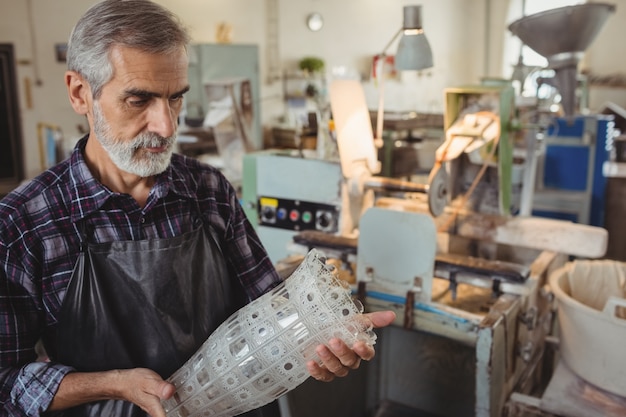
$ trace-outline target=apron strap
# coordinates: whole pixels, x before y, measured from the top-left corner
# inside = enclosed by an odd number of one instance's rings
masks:
[[[95,230],[95,226],[87,222],[86,219],[81,219],[78,223],[78,230],[80,238],[80,252],[85,253],[87,249],[89,243],[93,241],[93,238]]]

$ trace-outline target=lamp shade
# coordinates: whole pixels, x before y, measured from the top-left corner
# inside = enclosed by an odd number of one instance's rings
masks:
[[[428,41],[424,33],[421,22],[421,5],[414,5],[412,6],[404,6],[403,11],[403,31],[395,57],[395,64],[397,69],[401,71],[408,70],[420,70],[432,67],[433,63],[432,52]]]

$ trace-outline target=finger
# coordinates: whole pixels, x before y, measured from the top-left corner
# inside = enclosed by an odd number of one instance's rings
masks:
[[[348,369],[357,369],[360,365],[361,357],[349,347],[347,346],[345,342],[338,338],[334,338],[329,341],[329,346],[334,356],[339,360],[341,364]]]
[[[353,345],[352,350],[360,359],[364,360],[369,361],[373,359],[375,355],[375,350],[373,346],[362,341],[358,341]]]
[[[159,396],[161,400],[166,400],[172,397],[174,394],[176,390],[175,386],[173,384],[163,381]]]
[[[344,351],[349,351],[352,355],[357,356],[351,352],[343,342],[337,339],[333,339],[329,343],[333,348],[332,352],[326,345],[320,345],[315,349],[322,362],[323,368],[325,368],[332,374],[336,376],[342,377],[347,375],[350,369],[344,365],[338,355],[345,357],[349,355]],[[338,353],[336,353],[333,349],[337,349]]]
[[[307,368],[311,376],[315,379],[322,382],[331,382],[336,377],[326,369],[320,366],[317,362],[313,361],[307,361]]]
[[[396,318],[396,314],[392,311],[379,311],[363,314],[368,317],[372,324],[374,328],[379,328],[387,326],[391,324]]]

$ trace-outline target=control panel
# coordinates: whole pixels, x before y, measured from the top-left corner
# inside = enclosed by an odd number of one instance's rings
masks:
[[[339,222],[339,207],[334,205],[298,200],[294,200],[270,197],[260,197],[258,201],[259,225],[297,231],[306,230],[317,230],[330,233],[334,233],[337,231]]]

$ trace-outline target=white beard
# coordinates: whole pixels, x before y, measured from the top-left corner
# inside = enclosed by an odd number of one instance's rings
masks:
[[[169,165],[174,148],[174,144],[176,140],[176,134],[167,138],[164,138],[157,134],[149,132],[141,133],[131,140],[113,137],[111,133],[111,128],[107,121],[102,113],[99,103],[95,100],[93,109],[94,123],[93,129],[97,138],[108,154],[113,163],[121,170],[142,177],[150,177],[161,173],[166,170]],[[144,148],[151,147],[160,147],[165,145],[167,149],[165,152],[156,153],[145,151]]]

